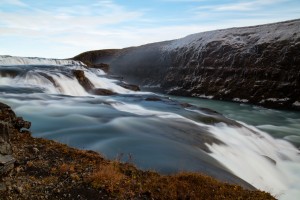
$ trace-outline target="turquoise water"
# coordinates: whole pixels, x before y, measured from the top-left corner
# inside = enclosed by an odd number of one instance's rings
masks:
[[[247,104],[214,100],[206,99],[184,97],[170,96],[170,98],[176,100],[192,104],[199,107],[203,107],[211,109],[216,111],[222,114],[226,117],[234,120],[241,121],[254,126],[270,134],[276,138],[281,138],[293,143],[296,147],[300,148],[300,112],[298,111],[278,110],[265,108],[258,106]]]

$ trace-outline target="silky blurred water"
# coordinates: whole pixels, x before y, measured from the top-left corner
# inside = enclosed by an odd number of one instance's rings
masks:
[[[279,195],[280,199],[295,199],[300,193],[300,152],[295,146],[299,147],[300,116],[299,112],[273,110],[250,105],[201,99],[167,96],[146,92],[136,92],[120,87],[120,80],[111,79],[100,69],[88,69],[79,64],[74,66],[38,65],[0,66],[0,102],[10,105],[17,114],[32,122],[31,130],[34,137],[41,137],[55,140],[75,147],[97,151],[109,158],[114,159],[121,156],[124,162],[129,159],[142,169],[151,169],[164,173],[171,173],[184,170],[201,172],[231,183],[237,183],[249,188],[250,184],[257,188]],[[98,96],[92,95],[82,87],[73,75],[72,70],[82,70],[86,76],[96,88],[108,89],[118,94],[110,96]],[[222,114],[215,113],[214,110]]]
[[[204,107],[209,108],[221,113],[225,116],[231,119],[241,121],[254,126],[261,130],[265,131],[271,135],[276,138],[281,138],[286,140],[292,143],[299,148],[300,146],[300,112],[298,111],[282,110],[270,109],[248,104],[230,102],[214,100],[207,99],[193,98],[170,96],[170,98],[176,100],[186,102],[196,106]]]

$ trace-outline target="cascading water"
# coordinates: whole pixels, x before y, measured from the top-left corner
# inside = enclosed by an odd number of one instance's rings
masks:
[[[19,58],[3,56],[0,59],[0,101],[9,104],[17,113],[33,123],[32,130],[34,136],[52,139],[80,148],[96,150],[111,158],[115,157],[119,154],[131,154],[139,167],[146,169],[153,169],[165,173],[169,173],[184,170],[203,172],[219,179],[251,188],[246,182],[257,188],[267,191],[281,199],[297,199],[300,195],[300,151],[288,142],[279,138],[275,139],[269,134],[263,131],[265,127],[251,122],[254,126],[246,124],[247,120],[242,119],[238,122],[224,117],[210,110],[184,104],[156,94],[144,92],[134,92],[120,86],[120,81],[111,79],[101,69],[87,69],[82,63],[73,61],[35,58]],[[85,76],[92,84],[94,88],[101,88],[113,91],[117,95],[107,96],[99,96],[90,94],[73,75],[73,70],[83,70]],[[299,121],[300,114],[296,113],[287,115],[290,121]],[[226,110],[232,109],[227,104]],[[285,134],[280,138],[286,138]],[[288,129],[293,130],[299,131],[299,129]],[[297,137],[297,133],[292,133]]]

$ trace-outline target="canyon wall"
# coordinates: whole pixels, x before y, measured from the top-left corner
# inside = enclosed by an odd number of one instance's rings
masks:
[[[225,29],[194,34],[181,39],[168,41],[121,49],[104,50],[85,52],[73,58],[91,65],[98,65],[105,63],[110,65],[109,74],[123,77],[126,81],[140,85],[143,89],[157,91],[174,95],[199,97],[250,103],[275,108],[300,109],[300,19],[283,22],[249,27]]]

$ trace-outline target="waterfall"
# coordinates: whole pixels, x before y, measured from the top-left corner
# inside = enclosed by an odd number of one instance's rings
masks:
[[[77,66],[84,65],[82,62],[78,61],[71,60],[65,59],[66,60],[60,59],[51,59],[43,58],[25,57],[7,56],[0,55],[0,65],[73,65]]]

